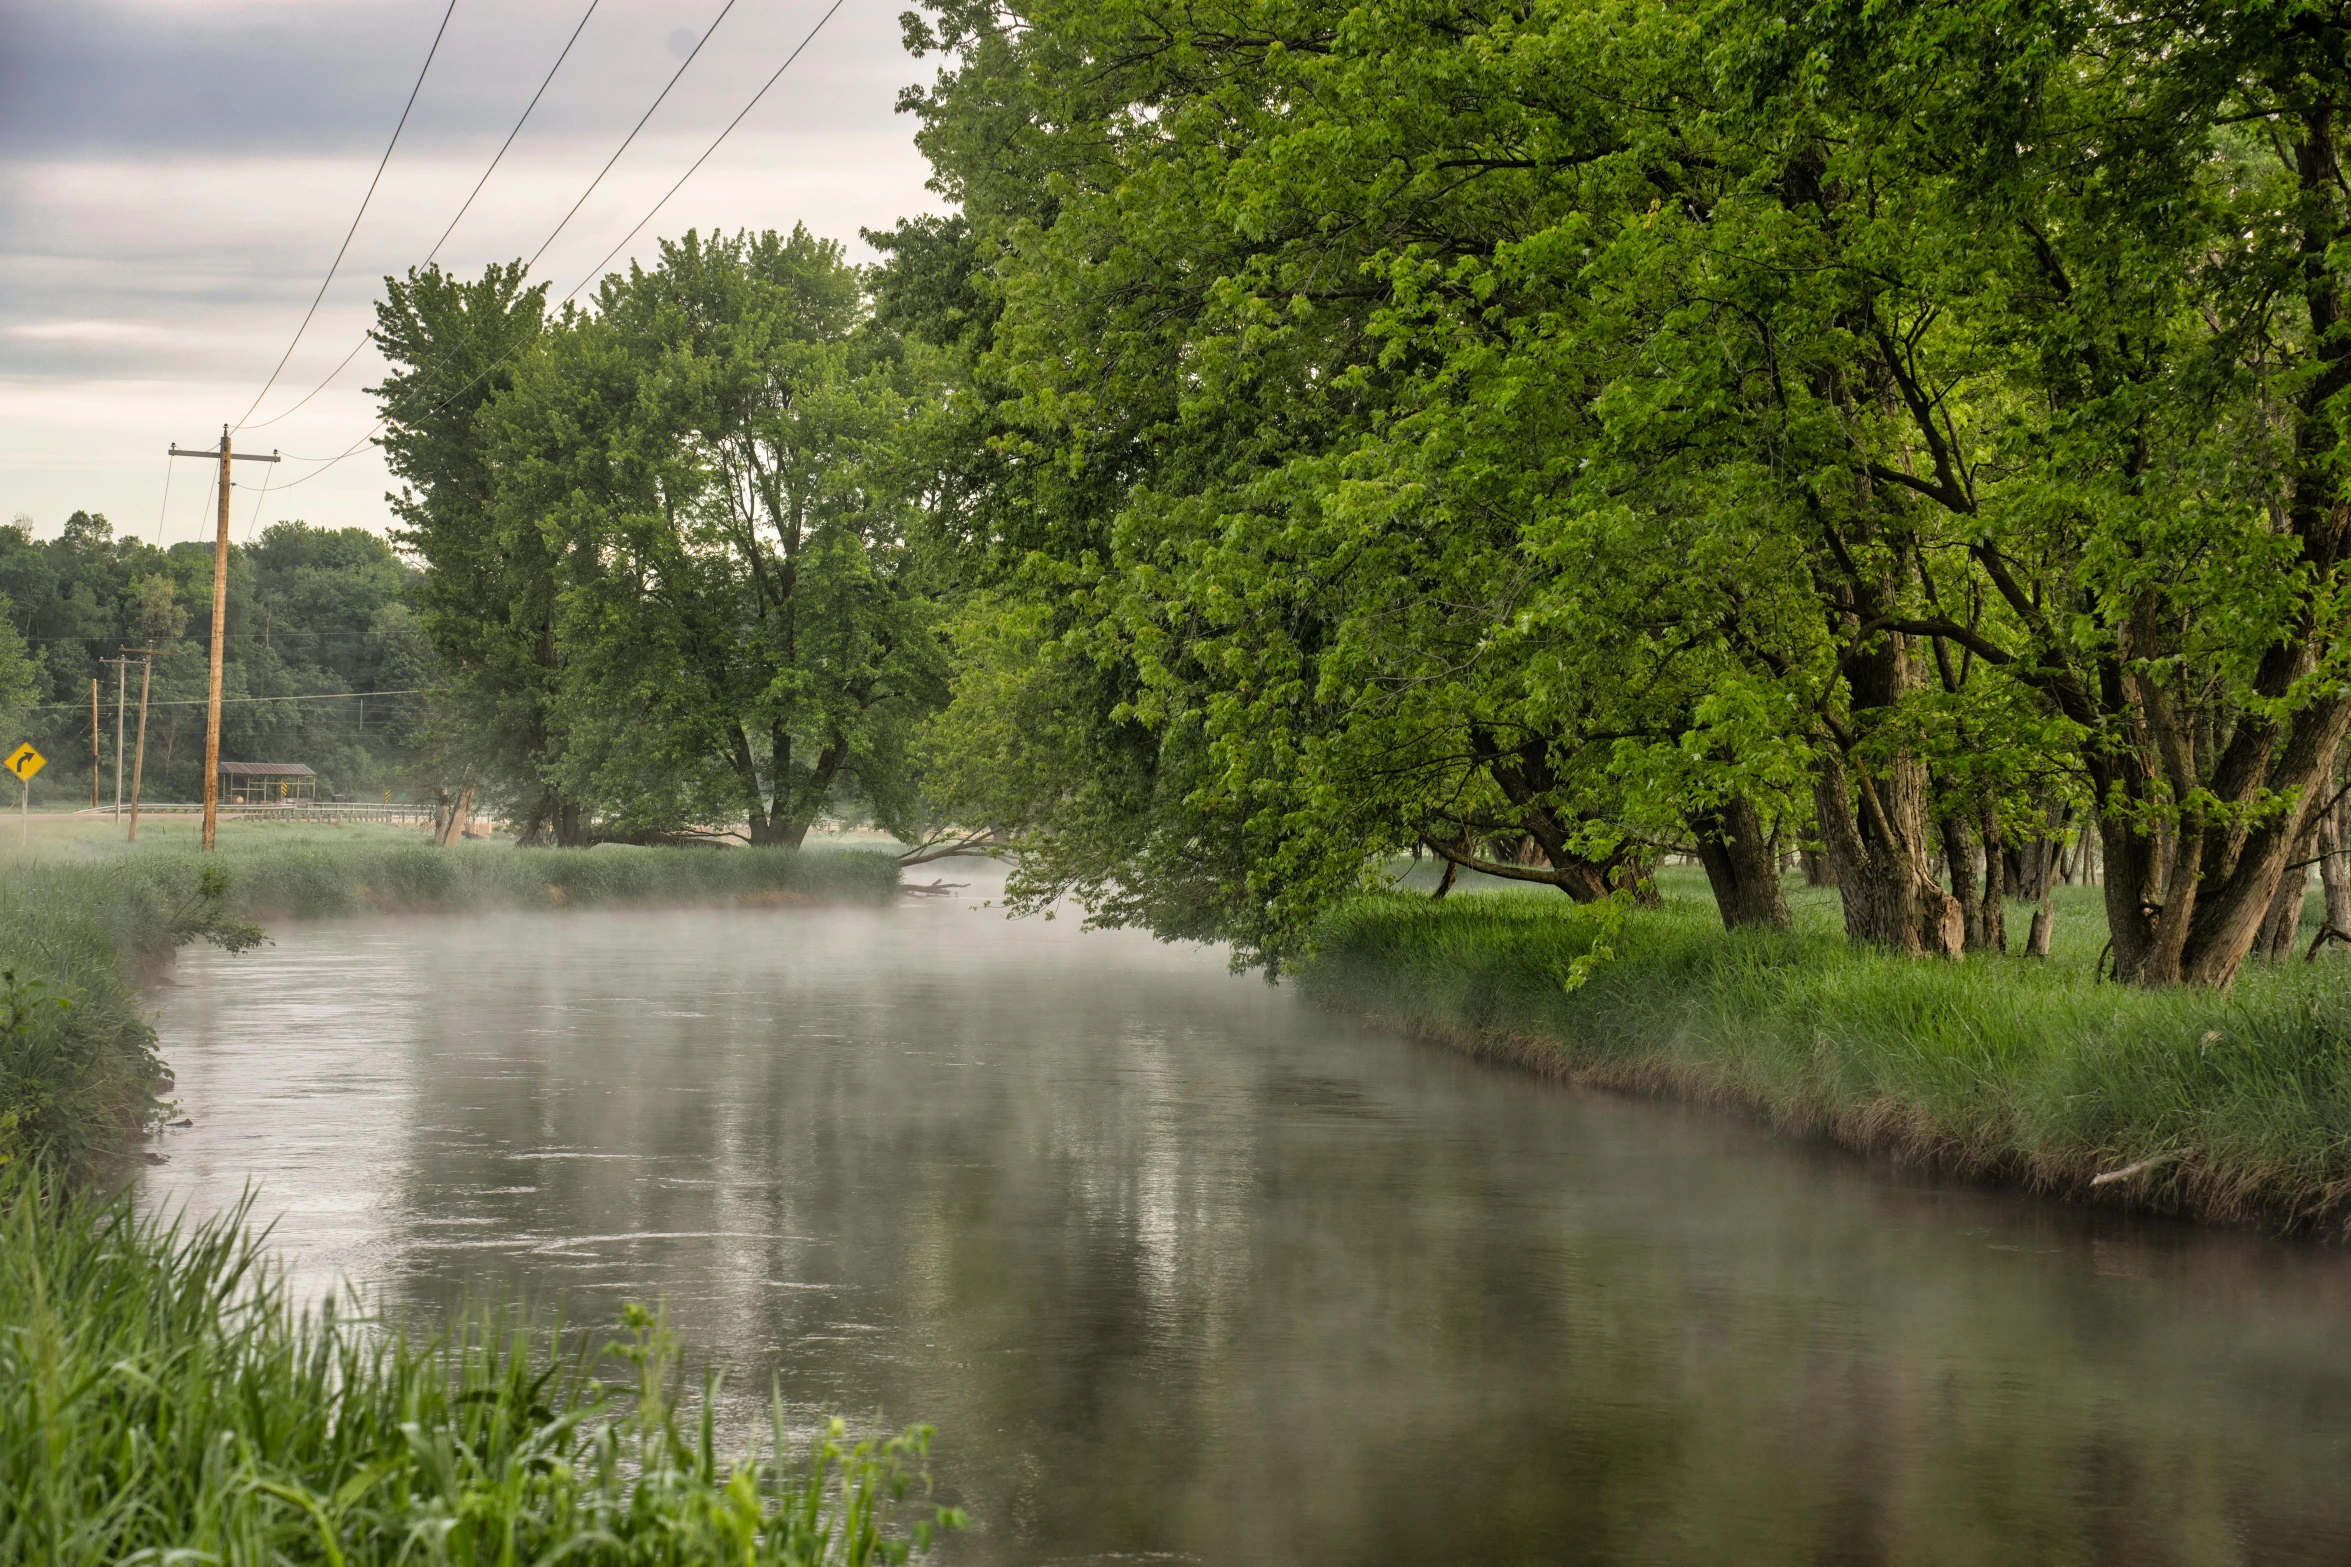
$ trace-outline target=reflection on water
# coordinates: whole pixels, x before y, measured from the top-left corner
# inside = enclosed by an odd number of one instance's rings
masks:
[[[146,1196],[207,1209],[254,1182],[298,1281],[315,1289],[344,1274],[410,1312],[513,1289],[598,1321],[655,1298],[747,1395],[779,1378],[796,1404],[936,1423],[941,1488],[980,1524],[945,1555],[954,1562],[1436,1563],[2342,1563],[2351,1551],[2351,1268],[2341,1254],[2104,1219],[1902,1177],[1701,1112],[1562,1090],[1330,1018],[1202,953],[935,901],[886,910],[592,912],[286,925],[260,953],[185,957],[161,1022],[188,1114]]]

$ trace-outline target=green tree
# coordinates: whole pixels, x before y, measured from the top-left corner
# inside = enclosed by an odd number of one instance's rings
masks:
[[[34,705],[41,694],[41,667],[13,626],[10,608],[5,598],[0,598],[0,734],[19,736],[24,733]]]
[[[898,297],[942,322],[959,312],[996,425],[983,557],[1006,628],[971,645],[1034,648],[1033,676],[967,676],[957,700],[1055,716],[1027,730],[951,709],[949,731],[1019,744],[1032,892],[1078,891],[1114,917],[1224,934],[1273,956],[1398,843],[1530,834],[1562,886],[1666,846],[1696,848],[1712,873],[1757,885],[1759,840],[1817,842],[1834,865],[1854,939],[1918,954],[2000,944],[2000,847],[2070,797],[2096,813],[2120,974],[2143,983],[2226,983],[2276,909],[2351,716],[2343,673],[2341,412],[2351,361],[2337,268],[2344,187],[2334,149],[2345,74],[2326,7],[2199,8],[2131,18],[2067,4],[1643,4],[1049,4],[944,7],[909,31],[951,63],[912,106],[962,226],[914,234]],[[967,300],[935,265],[959,254]]]
[[[589,822],[555,775],[550,713],[557,677],[555,631],[558,565],[536,525],[508,526],[493,504],[495,484],[484,411],[507,389],[544,330],[546,285],[527,283],[520,262],[492,266],[470,283],[430,266],[386,281],[386,296],[377,306],[376,342],[394,369],[375,390],[384,403],[386,461],[404,487],[392,500],[398,541],[426,568],[415,603],[441,677],[423,733],[440,772],[461,787],[475,787],[516,821],[526,843],[549,836],[562,845],[590,842]]]
[[[149,799],[193,799],[201,793],[201,750],[213,564],[212,546],[189,541],[161,551],[136,538],[116,538],[104,517],[76,512],[52,540],[35,540],[27,528],[0,529],[0,590],[10,598],[9,621],[30,648],[38,693],[25,726],[51,762],[43,777],[59,793],[89,789],[91,688],[97,682],[102,709],[98,738],[103,789],[111,784],[117,691],[136,715],[138,673],[121,685],[108,661],[123,647],[158,647],[145,781]],[[418,576],[381,539],[357,529],[329,532],[282,521],[252,547],[231,546],[222,746],[229,760],[302,760],[317,769],[328,791],[356,792],[400,783],[414,756],[413,718],[394,706],[341,696],[433,684],[427,665],[391,671],[367,652],[371,610],[403,605]],[[297,577],[309,585],[290,597],[283,589]]]
[[[504,535],[536,530],[544,557],[558,562],[548,774],[612,835],[666,834],[743,820],[749,842],[798,846],[817,815],[852,802],[890,830],[911,828],[905,747],[912,724],[943,696],[943,651],[925,578],[925,480],[913,431],[936,383],[932,353],[873,326],[859,276],[835,244],[795,231],[664,243],[659,266],[606,279],[592,311],[557,323],[493,407],[496,526]]]

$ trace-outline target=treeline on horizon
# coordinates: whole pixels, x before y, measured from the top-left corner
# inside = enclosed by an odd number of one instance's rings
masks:
[[[903,99],[949,211],[865,235],[883,262],[864,270],[807,233],[687,237],[556,313],[518,267],[392,279],[378,323],[399,508],[467,776],[533,834],[569,843],[743,821],[753,842],[796,843],[819,810],[854,809],[912,839],[951,824],[1019,848],[1018,902],[1077,896],[1098,915],[1288,963],[1317,919],[1404,851],[1556,885],[1579,901],[1641,899],[1663,853],[1700,859],[1728,924],[1785,925],[1780,857],[1815,853],[1857,941],[1917,956],[2003,948],[2012,868],[2087,834],[2103,867],[2113,974],[2136,984],[2225,983],[2275,935],[2332,834],[2344,731],[2351,194],[2337,150],[2351,83],[2344,19],[2305,2],[2119,12],[2095,4],[1396,0],[956,4],[908,14],[908,47],[942,67]]]
[[[128,648],[155,648],[142,791],[147,801],[191,801],[201,797],[214,561],[211,544],[183,542],[164,549],[115,533],[106,516],[76,511],[53,539],[36,541],[24,518],[0,528],[0,741],[31,741],[48,761],[34,789],[42,802],[90,800],[92,680],[98,682],[99,798],[107,806],[114,800],[118,696],[123,704],[123,778],[128,798],[143,673],[135,656],[124,679],[112,662]],[[319,793],[373,798],[430,785],[418,775],[425,689],[434,682],[434,657],[410,598],[420,573],[378,536],[358,528],[331,530],[291,520],[267,527],[256,542],[231,546],[223,671],[222,758],[303,763],[319,774]],[[354,701],[346,693],[400,693]]]

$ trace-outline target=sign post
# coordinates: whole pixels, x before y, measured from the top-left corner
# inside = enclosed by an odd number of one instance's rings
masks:
[[[0,764],[19,778],[23,793],[20,811],[20,848],[29,844],[29,779],[45,766],[46,759],[28,742],[21,745],[8,755]]]

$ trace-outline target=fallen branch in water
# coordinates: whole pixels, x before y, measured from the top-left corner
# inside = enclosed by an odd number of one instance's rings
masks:
[[[971,884],[965,883],[947,883],[942,880],[925,885],[903,885],[898,889],[901,893],[925,896],[939,896],[966,889]]]
[[[2185,1156],[2182,1152],[2174,1151],[2148,1157],[2118,1169],[2100,1174],[2092,1178],[2090,1183],[2093,1188],[2122,1182],[2166,1164],[2175,1162]]]
[[[899,864],[909,868],[940,859],[965,855],[983,855],[994,857],[1008,847],[993,828],[973,830],[947,829],[932,834],[899,856]]]

